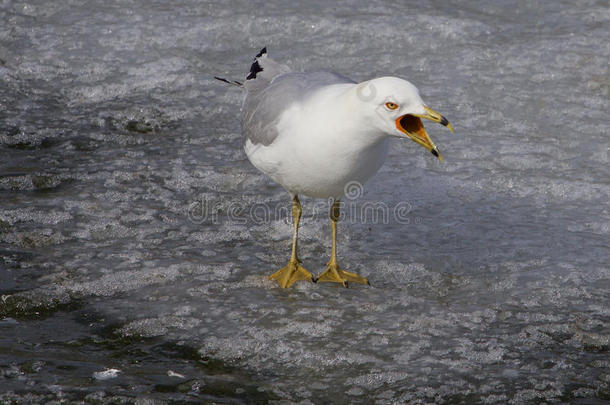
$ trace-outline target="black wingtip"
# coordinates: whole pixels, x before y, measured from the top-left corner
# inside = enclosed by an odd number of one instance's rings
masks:
[[[266,46],[262,48],[256,56],[256,58],[258,58],[265,54],[267,54],[267,50]]]
[[[224,82],[228,84],[237,86],[241,87],[243,85],[241,82],[237,81],[231,81],[225,78],[220,77],[216,76],[214,76],[214,78],[220,81]]]
[[[433,149],[432,148],[431,152],[435,157],[439,157],[439,152],[437,150]]]
[[[265,45],[259,52],[256,56],[255,59],[254,63],[251,65],[250,72],[246,78],[246,80],[256,79],[257,73],[263,71],[263,69],[258,62],[258,58],[262,57],[262,56],[267,54],[267,49]]]
[[[246,80],[250,80],[256,78],[257,74],[263,70],[259,63],[258,64],[258,60],[257,60],[251,65],[250,72],[246,78]]]
[[[227,79],[215,76],[213,77],[218,80],[226,83],[230,84],[232,83],[228,80]]]

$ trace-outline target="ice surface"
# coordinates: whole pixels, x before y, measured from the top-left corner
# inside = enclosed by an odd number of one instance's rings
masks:
[[[99,380],[106,380],[116,378],[121,371],[122,370],[114,369],[107,369],[105,370],[93,373],[93,378]]]
[[[607,4],[595,1],[479,2],[366,2],[328,3],[160,1],[96,2],[0,1],[0,217],[0,347],[0,401],[41,402],[61,399],[99,402],[224,400],[237,402],[370,403],[603,403],[610,398],[609,336],[610,300],[609,136],[607,114],[610,83]],[[446,159],[443,165],[412,142],[393,142],[388,161],[358,200],[346,200],[346,217],[339,225],[340,264],[371,279],[372,287],[340,288],[326,284],[299,283],[285,291],[265,277],[288,260],[291,232],[288,195],[250,165],[241,149],[239,121],[240,90],[212,79],[216,75],[242,80],[255,53],[266,44],[271,55],[296,69],[332,69],[358,80],[393,74],[414,82],[429,105],[447,116],[457,131],[454,136],[431,124],[426,127]],[[331,249],[327,202],[305,198],[300,257],[313,274],[322,271]],[[366,205],[380,202],[393,214],[403,207],[401,221],[363,216]],[[120,368],[121,374],[102,383],[90,379],[94,372]]]

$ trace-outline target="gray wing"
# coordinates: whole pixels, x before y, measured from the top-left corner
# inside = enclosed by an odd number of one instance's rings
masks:
[[[292,104],[304,100],[313,92],[321,87],[333,84],[346,83],[356,83],[352,80],[339,74],[331,72],[320,72],[302,73],[293,72],[278,75],[274,78],[265,87],[257,86],[249,89],[242,107],[242,122],[243,142],[249,140],[254,144],[270,145],[278,135],[276,126],[282,112]]]

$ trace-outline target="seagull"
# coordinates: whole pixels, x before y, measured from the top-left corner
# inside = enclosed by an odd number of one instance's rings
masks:
[[[406,80],[395,77],[382,77],[358,83],[340,74],[327,71],[293,72],[288,67],[269,58],[265,47],[257,54],[244,83],[215,77],[219,80],[245,88],[246,94],[242,107],[241,118],[244,150],[251,163],[289,192],[292,198],[293,233],[291,254],[288,264],[270,275],[269,279],[277,281],[281,287],[286,288],[301,280],[317,282],[337,282],[346,287],[351,282],[371,285],[366,278],[339,267],[337,260],[337,224],[340,214],[340,199],[345,193],[346,185],[356,182],[363,184],[377,172],[386,159],[390,138],[409,138],[425,148],[442,161],[442,156],[422,125],[422,118],[445,125],[452,133],[453,129],[446,118],[429,107],[422,100],[416,87]],[[297,253],[298,231],[302,210],[298,195],[333,200],[330,211],[332,245],[330,258],[323,273],[316,277],[303,267]]]

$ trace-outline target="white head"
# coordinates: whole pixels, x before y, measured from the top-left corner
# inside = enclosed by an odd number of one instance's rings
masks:
[[[412,84],[406,80],[394,77],[383,77],[357,84],[356,93],[358,100],[365,104],[366,118],[368,124],[373,126],[382,133],[388,136],[403,137],[407,136],[424,147],[437,157],[442,160],[440,153],[426,132],[420,118],[424,118],[445,125],[453,132],[451,125],[442,115],[427,107],[421,98],[418,89]]]

